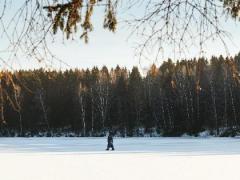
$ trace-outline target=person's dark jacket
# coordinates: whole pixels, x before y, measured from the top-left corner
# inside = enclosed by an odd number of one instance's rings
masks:
[[[108,144],[113,144],[113,138],[110,134],[108,137]]]

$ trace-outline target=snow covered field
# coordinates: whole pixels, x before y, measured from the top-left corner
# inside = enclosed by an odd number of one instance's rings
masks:
[[[3,180],[129,180],[211,180],[240,180],[239,168],[240,158],[240,139],[236,138],[118,138],[114,139],[116,151],[105,151],[106,145],[106,138],[0,138],[0,179]]]

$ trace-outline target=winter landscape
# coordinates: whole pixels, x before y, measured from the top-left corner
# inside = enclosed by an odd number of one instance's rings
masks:
[[[240,180],[239,170],[240,152],[240,139],[236,138],[219,138],[207,137],[193,138],[189,137],[171,138],[146,138],[114,138],[115,151],[105,151],[106,145],[106,138],[1,138],[0,145],[0,157],[1,161],[0,165],[1,173],[1,177],[5,180],[72,180],[80,179],[91,180],[110,180],[114,179],[119,180],[127,179],[136,180],[149,180],[153,179],[174,180],[178,179],[189,180],[211,180],[215,179],[220,180]]]
[[[0,0],[0,180],[240,180],[239,166],[240,162],[240,44],[240,0]]]

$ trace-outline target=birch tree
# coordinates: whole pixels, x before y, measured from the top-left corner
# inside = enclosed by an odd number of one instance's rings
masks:
[[[107,118],[107,116],[110,104],[110,79],[109,81],[110,75],[109,77],[108,70],[105,68],[107,67],[103,67],[101,71],[99,72],[99,76],[98,80],[96,84],[96,90],[97,98],[94,100],[96,100],[96,104],[97,108],[100,113],[102,127],[103,131],[105,129],[105,125]]]
[[[85,85],[81,82],[79,83],[78,94],[78,98],[80,109],[81,115],[80,120],[81,118],[82,132],[82,136],[86,136],[86,101],[85,103],[86,99],[86,92],[87,90]]]

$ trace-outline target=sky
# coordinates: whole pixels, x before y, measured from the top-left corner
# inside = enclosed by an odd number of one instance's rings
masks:
[[[89,39],[90,37],[89,43],[87,44],[77,38],[74,40],[66,40],[62,41],[62,36],[57,35],[55,43],[49,42],[50,49],[63,63],[54,60],[53,67],[57,69],[74,68],[91,68],[94,66],[101,66],[105,65],[108,67],[114,67],[117,65],[124,66],[130,69],[134,66],[145,68],[149,67],[153,63],[160,64],[169,57],[175,59],[173,60],[184,58],[182,57],[173,57],[172,51],[166,49],[156,62],[154,58],[149,60],[141,59],[141,61],[135,51],[136,43],[138,43],[138,37],[134,36],[129,39],[130,30],[120,23],[115,33],[112,33],[102,28],[103,21],[102,17],[103,9],[98,9],[93,18],[94,30],[90,34]],[[209,42],[205,50],[205,56],[210,57],[213,55],[217,56],[221,54],[226,55],[234,55],[240,52],[240,44],[239,46],[240,38],[240,22],[232,20],[228,20],[227,22],[223,19],[223,26],[225,30],[231,33],[231,41],[227,40],[228,52],[225,51],[223,44],[218,41]],[[27,59],[24,57],[17,60],[13,60],[9,63],[12,68],[17,69],[30,69],[42,67],[46,67],[45,63],[40,63],[32,59]],[[5,37],[1,36],[0,50],[0,58],[5,59],[7,58],[7,54],[1,51],[8,46],[8,42]],[[186,58],[199,57],[199,48],[190,48]],[[11,17],[14,11],[24,0],[18,0],[11,8],[5,16]],[[132,13],[141,13],[142,9],[134,9]],[[4,63],[0,68],[5,68]]]

